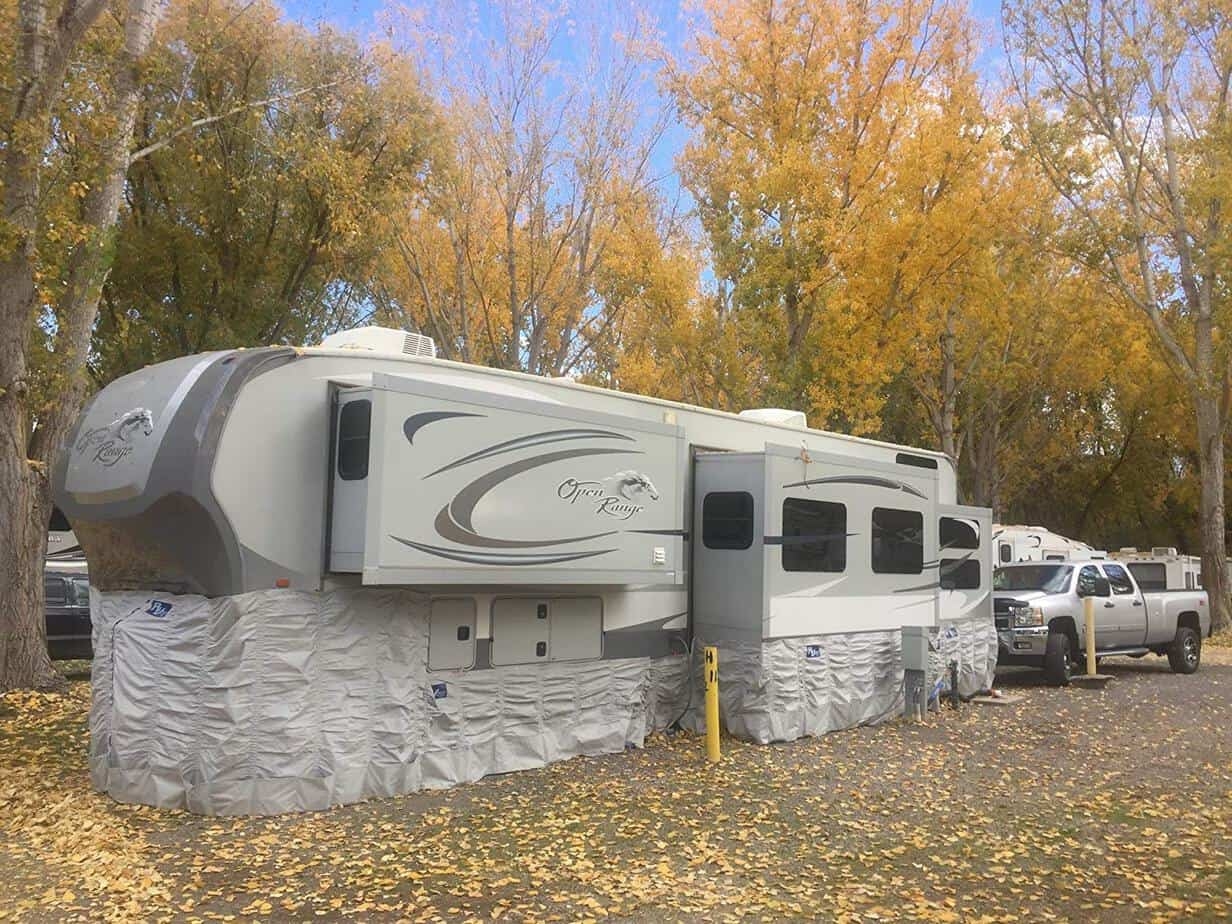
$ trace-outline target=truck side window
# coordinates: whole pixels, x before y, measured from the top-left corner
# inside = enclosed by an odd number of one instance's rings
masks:
[[[1093,566],[1084,566],[1079,573],[1076,586],[1078,594],[1084,596],[1093,596],[1095,592],[1097,578],[1100,576],[1098,570]]]
[[[1104,566],[1104,571],[1109,581],[1112,592],[1118,595],[1130,594],[1134,592],[1133,584],[1128,575],[1121,566],[1109,564]]]
[[[871,560],[873,573],[920,574],[923,570],[923,516],[921,512],[877,507],[872,510],[872,539]]]
[[[754,505],[752,496],[747,492],[711,492],[704,497],[702,508],[702,533],[703,543],[706,548],[740,550],[747,549],[752,545],[754,529]]]

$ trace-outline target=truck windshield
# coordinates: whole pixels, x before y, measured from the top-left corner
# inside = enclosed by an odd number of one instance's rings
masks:
[[[1072,570],[1072,566],[1050,565],[1032,565],[998,569],[994,574],[993,589],[999,591],[1019,591],[1036,590],[1048,593],[1057,593],[1063,591],[1067,586]]]

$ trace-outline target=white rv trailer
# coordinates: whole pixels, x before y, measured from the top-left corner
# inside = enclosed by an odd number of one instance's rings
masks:
[[[1109,557],[1105,551],[1094,549],[1088,544],[1062,536],[1040,526],[993,524],[993,541],[996,565],[1034,561],[1094,560],[1101,560]]]
[[[214,813],[286,811],[453,783],[570,756],[640,744],[646,731],[690,715],[692,642],[719,644],[724,720],[730,730],[761,741],[782,740],[889,717],[902,707],[900,633],[905,626],[938,627],[939,645],[960,664],[966,692],[989,685],[994,664],[989,510],[957,506],[953,467],[941,454],[806,429],[801,414],[767,409],[736,415],[539,377],[438,360],[425,337],[363,328],[313,347],[223,351],[164,362],[112,382],[89,405],[56,472],[56,496],[87,552],[95,596],[95,684],[90,765],[96,786],[123,799]]]
[[[1111,557],[1124,563],[1131,572],[1141,588],[1146,591],[1173,590],[1185,589],[1190,590],[1202,588],[1202,564],[1200,556],[1180,554],[1175,547],[1153,547],[1147,552],[1129,546],[1113,553]]]

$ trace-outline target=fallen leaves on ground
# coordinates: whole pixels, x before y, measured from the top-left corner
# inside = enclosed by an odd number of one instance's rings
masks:
[[[10,919],[271,920],[711,920],[807,918],[852,922],[914,920],[952,922],[1226,920],[1232,913],[1232,728],[1225,718],[1232,686],[1232,652],[1211,647],[1198,675],[1179,678],[1156,659],[1106,661],[1116,680],[1105,692],[1043,689],[1035,672],[1010,673],[1002,680],[1025,700],[1012,707],[970,707],[934,716],[924,725],[894,723],[781,745],[761,746],[725,739],[723,763],[710,767],[696,736],[654,736],[645,749],[487,779],[477,784],[290,817],[221,819],[121,805],[89,790],[84,750],[88,684],[78,679],[65,694],[11,694],[0,700],[0,829],[8,886],[0,915]]]

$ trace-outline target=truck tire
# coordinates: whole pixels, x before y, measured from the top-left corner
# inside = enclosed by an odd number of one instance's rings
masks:
[[[1046,681],[1050,686],[1060,687],[1069,686],[1071,674],[1071,663],[1070,656],[1071,644],[1068,635],[1062,632],[1051,632],[1047,638],[1044,660],[1044,673]]]
[[[1199,669],[1201,655],[1201,637],[1192,627],[1182,626],[1177,629],[1176,635],[1167,653],[1170,666],[1173,672],[1180,674],[1193,674]]]

